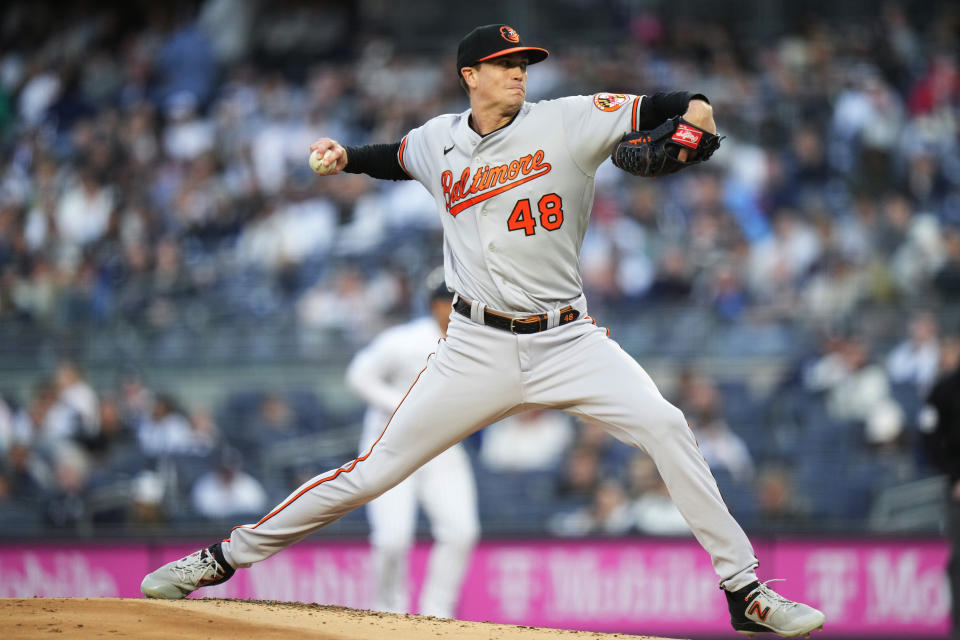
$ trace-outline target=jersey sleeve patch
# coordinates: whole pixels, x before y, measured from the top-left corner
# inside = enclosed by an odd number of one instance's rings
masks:
[[[627,102],[628,98],[626,94],[603,93],[599,93],[594,95],[594,105],[598,110],[606,112],[612,112],[617,110]]]

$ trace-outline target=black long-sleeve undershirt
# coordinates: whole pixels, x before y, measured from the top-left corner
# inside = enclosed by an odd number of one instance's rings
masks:
[[[345,147],[349,161],[343,171],[350,173],[363,173],[379,179],[402,180],[412,179],[401,166],[398,159],[400,142],[385,144],[377,144]],[[640,130],[652,129],[667,119],[686,112],[690,100],[696,98],[709,102],[703,94],[692,94],[686,91],[658,92],[648,96],[641,101],[638,117],[638,125]]]
[[[399,163],[398,156],[400,142],[386,144],[377,144],[345,147],[347,154],[348,163],[342,171],[350,173],[364,173],[378,179],[403,180],[408,180],[412,179],[403,169]]]
[[[686,91],[675,91],[673,92],[658,92],[647,96],[641,102],[638,115],[638,130],[646,130],[655,128],[664,121],[677,115],[681,115],[687,111],[690,100],[695,99],[703,100],[709,104],[709,100],[701,93],[692,94]]]

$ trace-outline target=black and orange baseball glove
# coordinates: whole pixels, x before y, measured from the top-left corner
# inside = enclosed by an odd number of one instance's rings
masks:
[[[614,165],[634,175],[646,177],[657,177],[670,174],[708,160],[719,147],[723,137],[708,132],[686,121],[680,115],[666,120],[655,129],[643,131],[633,131],[625,135],[615,146],[611,154]],[[681,149],[689,149],[687,160],[683,161],[678,158]]]

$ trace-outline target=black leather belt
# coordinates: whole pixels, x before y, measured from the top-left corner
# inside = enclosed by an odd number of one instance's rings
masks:
[[[543,331],[548,328],[548,313],[516,318],[485,309],[484,314],[484,324],[488,326],[517,334],[528,334]],[[574,321],[579,317],[580,312],[571,306],[567,306],[560,310],[559,325],[564,325]],[[458,296],[453,308],[459,313],[469,318],[471,317],[471,303]]]

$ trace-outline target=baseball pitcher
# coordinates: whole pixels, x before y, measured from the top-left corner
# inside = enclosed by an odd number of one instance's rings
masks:
[[[504,23],[477,27],[459,42],[457,73],[471,105],[464,113],[436,116],[394,144],[345,147],[326,137],[311,145],[319,157],[318,173],[361,172],[377,178],[418,180],[433,196],[444,228],[445,281],[455,294],[448,332],[371,447],[354,460],[308,481],[258,522],[235,528],[228,539],[159,568],[144,579],[141,590],[150,597],[180,598],[199,587],[228,579],[236,569],[261,561],[388,490],[432,458],[483,426],[529,408],[556,408],[601,425],[621,441],[646,451],[653,458],[674,502],[710,558],[728,602],[733,628],[743,633],[774,632],[786,637],[808,634],[825,622],[822,612],[779,595],[756,577],[757,560],[750,542],[728,510],[681,411],[665,400],[648,374],[588,314],[579,271],[579,252],[592,207],[595,171],[608,155],[619,168],[639,176],[657,177],[706,161],[721,143],[706,96],[677,91],[646,96],[612,93],[568,97],[531,103],[526,101],[527,67],[548,57],[546,49],[525,45],[516,31]]]

